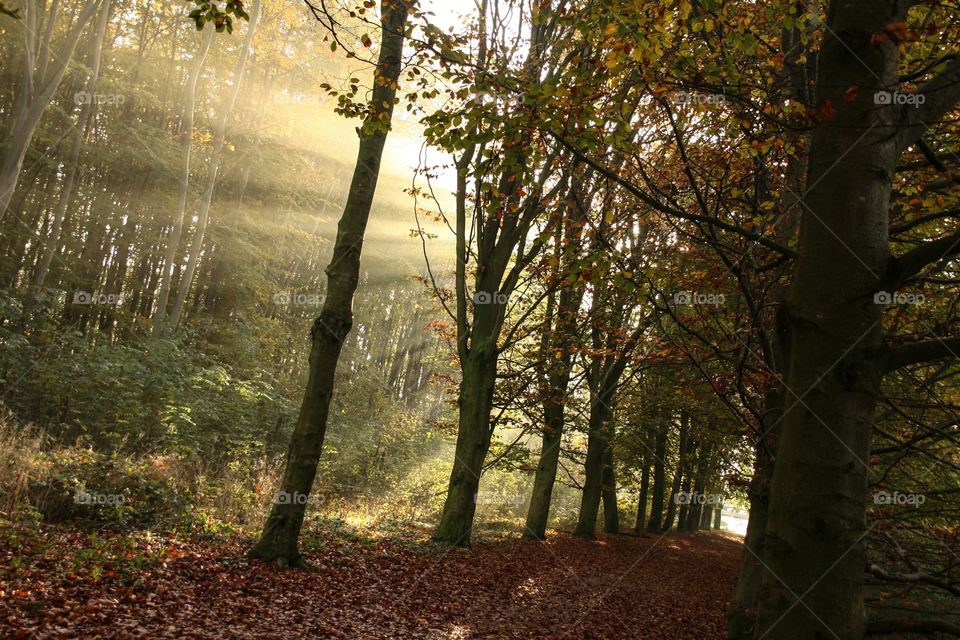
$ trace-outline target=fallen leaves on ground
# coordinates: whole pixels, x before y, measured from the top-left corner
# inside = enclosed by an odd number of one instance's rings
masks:
[[[469,549],[412,546],[393,540],[328,539],[308,558],[315,571],[279,570],[273,565],[242,558],[247,542],[220,544],[166,541],[163,553],[156,553],[132,576],[105,563],[94,576],[63,571],[73,541],[67,537],[0,579],[0,638],[237,638],[283,638],[442,639],[491,638],[543,639],[624,638],[698,640],[724,637],[725,612],[733,590],[742,549],[739,540],[716,532],[645,536],[618,535],[589,540],[553,533],[547,542],[505,541],[480,543]]]

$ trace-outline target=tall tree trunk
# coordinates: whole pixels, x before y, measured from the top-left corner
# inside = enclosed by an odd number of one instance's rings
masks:
[[[558,468],[563,431],[567,391],[571,372],[573,352],[570,347],[576,332],[578,310],[582,301],[583,288],[565,287],[558,294],[551,294],[550,301],[556,296],[557,300],[556,309],[548,313],[548,334],[544,336],[541,348],[542,357],[551,364],[545,377],[547,381],[543,403],[544,427],[541,437],[541,449],[523,536],[530,539],[544,539],[554,484]],[[557,265],[554,276],[559,280],[562,272],[561,265],[567,268],[567,247],[576,246],[581,237],[584,224],[582,213],[587,209],[580,206],[580,190],[584,180],[575,177],[572,182],[568,198],[562,242],[557,242]]]
[[[234,74],[234,83],[221,105],[211,153],[208,164],[207,182],[202,198],[196,226],[189,251],[187,263],[179,284],[178,291],[170,317],[169,324],[170,330],[175,330],[179,324],[187,296],[191,287],[203,247],[203,243],[208,222],[211,204],[219,173],[222,151],[225,145],[226,122],[232,112],[241,87],[251,46],[252,39],[256,31],[260,10],[260,0],[254,0],[252,6],[245,36]]]
[[[591,537],[595,534],[597,516],[604,485],[604,457],[612,444],[615,433],[613,419],[620,381],[629,361],[629,355],[645,329],[645,323],[640,323],[631,333],[629,338],[621,344],[615,330],[608,328],[605,336],[598,320],[609,313],[613,319],[612,326],[621,327],[629,315],[622,305],[610,305],[599,295],[595,293],[592,303],[591,316],[594,320],[591,341],[596,353],[592,355],[587,377],[590,394],[590,412],[588,424],[588,440],[585,464],[585,478],[575,535]]]
[[[649,429],[646,435],[646,441],[643,451],[641,475],[640,493],[638,501],[637,514],[634,529],[635,534],[641,534],[644,532],[646,523],[646,515],[649,492],[650,476],[650,470],[653,459],[656,437],[655,430]]]
[[[603,456],[602,487],[602,498],[604,513],[604,531],[609,534],[620,533],[619,514],[617,496],[616,480],[612,442],[606,449]]]
[[[797,264],[784,313],[790,328],[790,356],[786,378],[788,393],[772,483],[766,540],[766,553],[755,638],[803,640],[828,637],[859,638],[864,636],[865,496],[873,416],[879,391],[883,341],[879,306],[872,300],[889,268],[888,219],[892,178],[898,156],[898,122],[910,118],[902,105],[877,106],[873,94],[897,86],[897,46],[892,42],[871,43],[871,34],[882,33],[889,24],[904,20],[907,6],[888,0],[874,3],[831,3],[819,60],[817,96],[821,105],[829,101],[835,113],[815,130],[812,139]],[[859,97],[845,100],[844,91],[858,86]]]
[[[709,531],[712,527],[713,519],[713,515],[715,507],[713,504],[705,504],[702,513],[700,528],[700,530],[705,530]]]
[[[464,546],[469,545],[475,509],[477,493],[484,460],[492,437],[490,418],[496,374],[497,353],[495,345],[486,342],[473,345],[462,369],[462,379],[458,400],[458,435],[455,452],[455,458],[441,519],[433,538],[455,545]],[[475,313],[474,326],[482,329],[484,325]],[[481,330],[478,335],[486,335]]]
[[[691,494],[691,486],[692,482],[690,470],[696,463],[696,456],[698,449],[696,441],[693,441],[688,445],[690,453],[688,456],[688,463],[683,472],[683,478],[680,489],[680,495],[684,497],[679,503],[677,529],[680,531],[686,531],[690,529],[689,524],[689,514],[691,506],[689,498]]]
[[[607,385],[604,380],[600,380],[592,394],[588,431],[588,442],[585,463],[585,478],[577,524],[573,535],[591,537],[595,535],[597,517],[603,490],[603,460],[605,452],[612,442],[612,404],[616,391],[616,385]]]
[[[678,454],[678,463],[675,471],[671,488],[670,499],[667,506],[667,513],[661,528],[665,532],[671,530],[673,527],[679,501],[679,493],[682,481],[684,470],[687,464],[687,460],[689,440],[689,415],[681,409]]]
[[[352,305],[360,274],[361,248],[376,188],[384,145],[389,131],[402,61],[402,54],[409,5],[406,0],[382,0],[381,5],[381,45],[368,117],[359,132],[360,138],[358,156],[348,197],[339,225],[332,258],[326,270],[328,282],[324,306],[312,329],[308,380],[298,420],[291,436],[280,493],[275,500],[260,539],[250,552],[251,556],[277,562],[281,566],[304,566],[298,547],[298,540],[322,448],[334,385],[335,373],[343,344],[353,324]]]
[[[665,413],[660,417],[661,423],[657,428],[654,452],[654,478],[651,503],[651,511],[647,525],[647,531],[651,533],[660,532],[663,519],[663,506],[666,481],[665,457],[666,455],[667,441],[670,425],[669,414]]]
[[[713,443],[708,441],[703,443],[697,464],[693,486],[693,493],[691,497],[691,503],[686,526],[688,530],[695,531],[700,528],[706,498],[705,493],[706,480],[710,464],[712,463],[712,455]]]
[[[544,539],[548,520],[553,488],[559,464],[560,449],[563,432],[564,402],[559,398],[555,401],[545,400],[543,409],[544,427],[541,436],[541,447],[538,464],[534,479],[530,503],[528,509],[524,534],[525,538],[540,540]]]
[[[434,536],[435,540],[463,546],[469,545],[478,483],[495,424],[491,419],[492,396],[497,376],[498,344],[504,325],[507,303],[519,281],[522,272],[545,247],[546,241],[537,239],[528,246],[526,241],[540,207],[547,178],[555,174],[552,160],[545,161],[539,173],[532,170],[529,143],[515,131],[507,130],[496,186],[488,182],[485,176],[490,167],[479,168],[483,162],[477,142],[470,142],[457,159],[456,224],[456,303],[457,353],[462,376],[459,398],[458,439],[444,507]],[[537,87],[540,81],[541,60],[554,29],[544,28],[532,30],[521,78],[525,86]],[[471,203],[477,235],[467,230],[467,185],[472,169],[477,194],[489,187],[496,195],[496,212],[476,201]],[[477,2],[479,21],[477,69],[486,69],[488,0]],[[471,323],[467,281],[467,261],[474,262],[474,303]],[[541,12],[549,9],[550,2],[533,6],[535,24]],[[559,217],[550,216],[543,231],[551,235]],[[558,184],[564,185],[569,174],[563,173]],[[555,158],[560,151],[554,150],[550,155]]]
[[[79,167],[79,157],[87,131],[96,107],[96,88],[100,67],[102,48],[112,4],[112,0],[104,0],[97,23],[95,35],[90,41],[90,50],[88,54],[90,73],[85,84],[86,100],[82,102],[80,112],[77,118],[69,157],[66,162],[66,170],[61,187],[50,231],[45,241],[40,261],[35,271],[33,285],[38,288],[42,288],[60,241],[62,226],[73,191],[74,184]]]
[[[152,332],[157,336],[167,330],[166,315],[174,267],[183,229],[186,213],[186,203],[189,192],[189,182],[197,82],[211,43],[214,29],[205,29],[202,38],[201,47],[194,59],[188,78],[186,96],[184,100],[180,135],[181,155],[178,200],[173,226],[170,231],[164,256]]]
[[[754,474],[748,490],[749,516],[737,586],[728,616],[728,635],[731,640],[747,640],[752,637],[761,580],[770,486],[775,458],[775,449],[783,413],[783,396],[782,380],[787,360],[785,352],[789,345],[786,324],[780,321],[782,314],[778,314],[775,329],[770,333],[769,348],[764,352],[766,367],[779,381],[763,394],[763,413],[759,427],[761,431],[754,444]],[[813,103],[812,90],[806,62],[811,45],[802,32],[798,23],[789,27],[785,25],[781,39],[781,47],[784,58],[783,101],[790,99],[805,104]],[[806,157],[802,154],[790,154],[785,171],[785,186],[780,197],[783,212],[775,236],[784,247],[793,243],[803,212],[801,196],[806,189]],[[778,284],[767,294],[771,305],[783,310],[786,293],[786,286]],[[806,149],[805,135],[787,130],[784,139],[799,149]]]

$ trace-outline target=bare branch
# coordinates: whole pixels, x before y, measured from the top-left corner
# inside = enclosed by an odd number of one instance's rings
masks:
[[[947,358],[960,359],[960,336],[951,338],[928,340],[902,345],[889,350],[886,355],[883,362],[883,371],[887,373],[908,365],[932,361]]]

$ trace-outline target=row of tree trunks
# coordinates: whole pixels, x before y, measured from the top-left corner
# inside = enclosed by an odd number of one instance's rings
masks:
[[[186,215],[193,141],[194,117],[196,106],[196,90],[199,77],[213,38],[214,29],[207,29],[202,33],[200,49],[194,58],[187,79],[186,94],[183,101],[180,131],[180,162],[178,198],[174,221],[167,238],[156,302],[156,309],[153,321],[153,331],[158,336],[168,329],[167,310],[176,258],[182,236]]]
[[[661,530],[665,532],[673,529],[680,498],[680,491],[684,470],[688,466],[689,448],[689,417],[686,411],[681,410],[680,421],[678,451],[678,461],[675,469],[671,487],[670,496],[667,506],[667,512],[661,525]]]
[[[104,0],[87,0],[74,18],[71,26],[59,47],[54,47],[55,26],[59,18],[60,3],[54,2],[47,8],[46,3],[23,2],[25,45],[28,55],[24,55],[24,67],[22,71],[22,86],[11,119],[5,149],[0,161],[0,221],[5,216],[16,189],[28,150],[41,118],[52,100],[64,77],[83,31],[101,5]]]
[[[646,526],[646,532],[651,533],[657,533],[661,532],[664,516],[663,510],[664,504],[664,496],[666,488],[666,465],[665,461],[670,424],[667,415],[662,415],[660,424],[656,428],[653,453],[653,483],[650,514]]]
[[[193,283],[194,275],[200,260],[214,192],[217,184],[221,162],[222,151],[226,145],[226,123],[233,110],[242,85],[253,38],[256,32],[261,3],[257,0],[253,0],[249,14],[249,18],[243,43],[234,73],[232,87],[225,97],[220,109],[211,152],[207,167],[207,181],[203,194],[191,244],[187,256],[187,262],[180,280],[176,297],[169,321],[169,330],[175,330],[179,325],[187,296]]]
[[[645,526],[647,519],[647,507],[650,490],[650,473],[653,460],[653,452],[655,448],[655,444],[656,434],[654,430],[648,428],[641,438],[644,444],[642,453],[640,489],[634,531],[635,534],[640,535],[645,532]]]
[[[73,188],[79,168],[79,159],[81,150],[96,107],[96,91],[105,34],[112,7],[112,0],[102,0],[103,4],[96,24],[95,34],[90,40],[90,48],[87,55],[90,71],[84,87],[88,99],[82,102],[73,132],[70,152],[68,157],[50,231],[45,239],[41,257],[34,276],[34,287],[42,288],[48,272],[59,245],[63,223],[73,192]]]

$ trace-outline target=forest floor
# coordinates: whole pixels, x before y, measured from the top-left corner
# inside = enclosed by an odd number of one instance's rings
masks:
[[[555,532],[544,544],[488,535],[469,549],[439,547],[427,541],[427,530],[409,530],[402,536],[320,531],[304,546],[314,571],[280,571],[272,565],[243,559],[249,541],[199,542],[149,536],[98,536],[64,528],[43,531],[43,542],[28,541],[0,548],[0,638],[350,638],[365,639],[569,638],[708,639],[724,637],[725,612],[734,587],[742,546],[739,537],[722,532],[678,533],[645,536],[615,535],[586,540]]]

